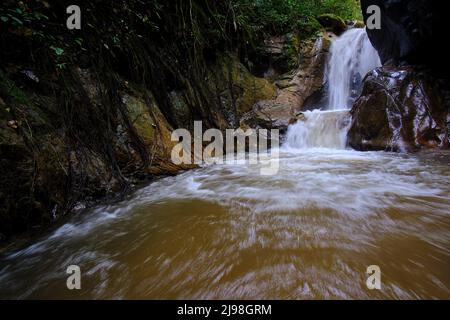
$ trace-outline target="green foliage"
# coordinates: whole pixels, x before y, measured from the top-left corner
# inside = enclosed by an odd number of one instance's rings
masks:
[[[50,46],[50,50],[51,48],[57,56],[61,56],[64,52],[64,49],[58,47]]]
[[[319,15],[327,13],[331,13],[346,19],[353,20],[361,18],[360,7],[359,1],[355,0],[232,0],[236,7],[241,8],[240,13],[246,16],[242,20],[246,21],[250,26],[251,29],[258,30],[273,34],[280,34],[289,32],[293,30],[297,30],[308,35],[319,29],[320,27],[315,18]]]
[[[80,0],[78,4],[83,8],[83,27],[81,31],[68,31],[65,27],[65,8],[72,2],[64,0],[52,3],[42,0],[25,1],[5,0],[4,6],[0,7],[0,23],[9,34],[4,34],[5,43],[9,43],[13,35],[26,36],[32,42],[31,47],[37,50],[42,44],[46,47],[42,53],[52,57],[50,62],[55,70],[59,70],[72,63],[76,63],[80,53],[93,54],[105,54],[112,64],[119,54],[128,55],[133,49],[128,47],[139,42],[150,41],[155,49],[164,48],[165,54],[169,53],[174,56],[166,58],[178,61],[181,69],[198,69],[201,57],[206,51],[214,56],[216,51],[235,50],[246,55],[260,45],[264,36],[298,32],[304,39],[322,28],[315,17],[329,12],[345,19],[357,20],[361,17],[359,0],[193,0],[189,1],[181,0],[168,1],[162,0],[142,1],[132,0],[128,1],[122,0],[111,2],[103,0],[88,1]],[[20,59],[24,48],[19,45],[6,47],[2,54]],[[15,39],[22,42],[25,47],[24,39]]]
[[[360,4],[359,0],[323,0],[323,9],[324,13],[329,13],[337,15],[344,19],[355,20],[361,20],[362,16]]]
[[[25,25],[23,24],[31,23],[34,21],[39,21],[44,19],[46,20],[50,19],[45,15],[38,11],[33,11],[22,2],[18,2],[20,3],[14,8],[9,8],[5,9],[0,7],[0,20],[7,25],[14,27],[19,27]]]

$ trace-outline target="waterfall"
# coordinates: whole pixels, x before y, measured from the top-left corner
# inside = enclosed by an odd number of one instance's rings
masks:
[[[304,112],[304,119],[289,127],[286,138],[286,143],[288,147],[301,149],[318,147],[325,148],[344,149],[346,145],[347,135],[351,121],[349,110],[361,91],[363,79],[368,72],[381,65],[378,54],[371,44],[369,40],[365,29],[354,29],[349,30],[331,44],[329,63],[326,69],[325,80],[328,86],[328,105],[323,107],[324,111],[317,110]]]
[[[346,110],[337,110],[325,111],[315,110],[304,112],[305,119],[289,127],[287,135],[286,144],[288,147],[297,149],[314,148],[320,148],[343,149],[346,147],[347,133],[351,124],[349,112]]]
[[[326,80],[328,84],[329,99],[328,110],[350,109],[353,103],[360,94],[363,77],[370,71],[381,65],[381,63],[377,52],[373,47],[369,40],[365,29],[354,28],[349,30],[331,44],[329,64],[327,69]]]

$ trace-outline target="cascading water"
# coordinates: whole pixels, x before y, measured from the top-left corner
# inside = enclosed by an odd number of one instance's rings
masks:
[[[347,133],[351,122],[350,116],[346,110],[328,111],[323,111],[316,110],[312,111],[304,112],[305,117],[305,121],[299,121],[290,127],[289,128],[287,136],[287,145],[292,148],[300,149],[309,148],[319,148],[344,149],[346,145]]]
[[[329,96],[328,110],[333,110],[350,109],[353,103],[360,93],[363,77],[370,71],[381,65],[381,63],[377,52],[372,45],[369,40],[365,29],[354,28],[346,32],[332,43],[330,52],[331,54],[325,80],[327,80]]]
[[[381,65],[378,54],[369,41],[366,30],[356,28],[346,32],[332,43],[330,57],[325,77],[328,89],[328,105],[323,107],[326,111],[317,110],[305,112],[305,119],[290,127],[287,134],[286,145],[292,148],[310,148],[314,147],[342,149],[346,147],[346,138],[350,123],[350,116],[348,110],[360,93],[364,76],[371,70]]]

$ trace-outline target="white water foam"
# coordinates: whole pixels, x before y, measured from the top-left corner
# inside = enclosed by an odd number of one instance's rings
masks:
[[[359,93],[363,79],[368,72],[382,65],[377,52],[370,42],[365,29],[354,28],[347,31],[332,43],[330,51],[330,55],[329,64],[327,69],[326,80],[328,84],[329,100],[328,110],[349,109]]]

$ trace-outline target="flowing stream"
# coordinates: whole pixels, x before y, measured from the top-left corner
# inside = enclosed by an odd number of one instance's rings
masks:
[[[137,191],[121,203],[97,207],[89,212],[74,216],[70,221],[29,247],[0,257],[0,298],[115,298],[192,299],[196,298],[227,299],[260,299],[431,298],[450,298],[449,250],[450,238],[450,154],[444,153],[411,155],[380,152],[359,152],[346,149],[346,136],[350,120],[347,110],[351,90],[343,80],[355,73],[341,70],[333,63],[339,63],[334,54],[341,51],[332,49],[329,72],[329,84],[338,82],[335,78],[340,72],[342,85],[328,111],[312,111],[305,114],[306,119],[290,127],[284,144],[280,149],[280,170],[276,176],[260,175],[260,165],[240,165],[231,163],[207,166],[157,181]],[[356,41],[363,49],[368,45],[360,30],[351,30],[336,41],[334,48],[351,48]],[[71,291],[66,288],[66,267],[79,264],[82,272],[82,289]],[[368,290],[366,268],[377,264],[381,269],[382,290]],[[362,57],[371,50],[361,50]]]

